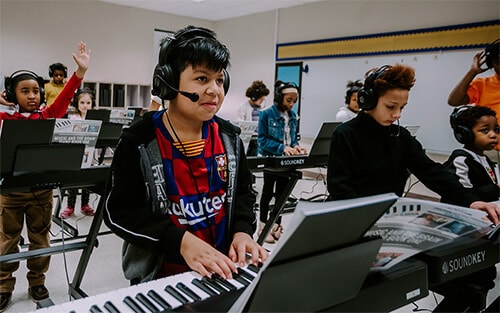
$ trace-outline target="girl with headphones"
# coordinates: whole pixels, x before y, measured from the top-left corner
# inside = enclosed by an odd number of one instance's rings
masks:
[[[292,110],[299,97],[299,89],[295,83],[291,82],[283,82],[279,80],[275,84],[274,105],[267,109],[261,112],[258,125],[258,150],[260,155],[267,156],[295,155],[306,154],[306,150],[299,145],[298,138],[298,117],[296,112]],[[274,175],[268,172],[264,172],[263,178],[264,180],[262,193],[260,201],[260,212],[259,233],[263,230],[268,219],[269,208],[269,204],[274,195],[275,199],[279,199],[280,196],[284,191],[288,178],[281,175]],[[277,217],[276,222],[272,229],[270,234],[265,238],[265,242],[272,243],[279,239],[283,231],[281,224],[281,217]],[[277,212],[273,211],[269,216],[274,219],[276,216]]]
[[[104,214],[106,223],[112,231],[124,239],[123,266],[125,276],[133,284],[192,270],[204,276],[218,275],[229,279],[237,270],[235,263],[243,267],[247,262],[247,254],[251,255],[249,261],[256,265],[267,258],[267,252],[252,237],[256,227],[253,206],[256,200],[252,187],[252,179],[237,126],[216,116],[229,89],[229,75],[226,69],[229,64],[229,49],[215,38],[215,33],[208,29],[189,26],[162,41],[153,79],[153,94],[169,102],[168,109],[146,112],[143,118],[124,130],[114,153],[112,165],[112,184]]]
[[[359,111],[359,105],[357,100],[357,96],[358,92],[363,85],[363,83],[359,80],[353,81],[349,81],[347,85],[347,89],[345,98],[345,102],[346,106],[340,107],[336,115],[336,122],[344,122],[356,117]]]
[[[30,250],[50,247],[49,234],[52,212],[52,204],[53,198],[52,189],[35,191],[4,194],[0,195],[0,251],[1,255],[19,252],[18,245],[25,219],[30,243]],[[78,46],[78,53],[72,56],[78,67],[53,105],[40,111],[39,107],[44,102],[43,79],[31,71],[16,71],[5,82],[6,100],[16,105],[18,110],[11,112],[0,112],[0,121],[10,119],[32,120],[54,118],[62,118],[65,114],[75,91],[81,83],[89,65],[90,53],[87,49],[85,43],[80,42]],[[40,301],[50,296],[45,284],[45,273],[49,268],[50,256],[42,256],[26,260],[29,271],[27,277],[29,286],[28,291],[31,298],[35,301]],[[16,279],[12,274],[19,266],[19,261],[10,263],[3,263],[0,267],[0,312],[5,310],[9,303],[15,286]]]
[[[50,65],[48,73],[49,73],[50,81],[46,83],[44,87],[45,93],[45,97],[47,105],[48,106],[52,105],[57,96],[62,90],[66,82],[67,74],[67,67],[63,64],[58,62]]]
[[[68,119],[84,120],[89,109],[93,109],[94,105],[94,92],[89,88],[87,87],[77,90],[73,99],[72,104],[74,111],[73,113],[68,114]],[[75,209],[77,193],[78,193],[78,188],[66,189],[68,195],[67,200],[67,206],[61,214],[61,218],[65,219],[73,215]],[[80,212],[85,215],[90,216],[95,216],[95,211],[89,204],[90,196],[90,192],[87,188],[82,188],[81,195],[81,201]],[[92,157],[91,155],[86,157]]]

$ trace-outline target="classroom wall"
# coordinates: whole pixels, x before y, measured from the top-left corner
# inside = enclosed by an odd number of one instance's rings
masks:
[[[85,79],[91,81],[114,82],[133,84],[150,84],[154,63],[152,49],[154,37],[154,29],[175,30],[193,24],[210,28],[215,27],[212,22],[110,4],[94,0],[32,1],[0,0],[0,32],[1,36],[0,59],[0,70],[5,76],[19,69],[30,69],[48,79],[48,65],[55,62],[61,62],[68,66],[70,72],[77,68],[70,54],[75,52],[79,41],[84,40],[92,51],[91,65]]]
[[[48,64],[58,61],[65,63],[71,71],[75,66],[70,56],[75,51],[78,40],[85,40],[93,51],[91,66],[85,80],[134,84],[150,84],[153,68],[156,63],[153,56],[154,29],[175,30],[190,24],[211,28],[217,32],[219,39],[228,46],[232,53],[231,87],[220,113],[223,117],[235,118],[237,105],[246,100],[244,94],[246,89],[254,79],[262,79],[272,90],[275,67],[275,42],[279,43],[370,34],[493,20],[500,18],[500,1],[494,0],[463,1],[459,0],[437,1],[409,0],[391,1],[372,0],[354,1],[345,0],[325,1],[285,9],[215,22],[184,17],[115,5],[94,0],[35,1],[0,0],[0,71],[2,75],[8,75],[17,69],[30,69],[46,77]],[[312,76],[321,73],[314,68],[322,67],[322,61],[318,60],[314,63],[307,61],[311,66],[309,76],[304,75],[304,85],[310,84],[308,94],[302,93],[304,106],[311,97],[315,97],[311,110],[302,110],[301,128],[306,136],[314,136],[321,123],[314,114],[318,112],[326,112],[320,118],[329,120],[343,100],[346,80],[360,78],[359,69],[352,73],[339,71],[331,72],[331,83],[323,83],[329,87],[316,87]],[[443,94],[470,65],[467,56],[457,62],[453,61],[450,65],[453,69],[444,80],[424,81],[426,77],[434,78],[433,68],[418,68],[417,83],[410,100],[419,98],[417,93],[428,93],[427,86],[438,85]],[[428,114],[437,117],[440,123],[431,124],[437,128],[430,130],[420,129],[417,135],[427,149],[438,150],[442,149],[428,144],[428,134],[449,132],[446,104],[440,99],[436,105],[445,106],[445,110],[430,110]],[[361,70],[364,61],[367,66],[377,62],[366,64],[366,59],[351,59]],[[468,51],[470,60],[475,51]],[[328,64],[336,61],[324,60]],[[410,105],[405,113],[409,115]],[[272,102],[272,95],[267,101]]]

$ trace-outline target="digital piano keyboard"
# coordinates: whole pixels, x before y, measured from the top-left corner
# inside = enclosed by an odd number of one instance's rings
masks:
[[[136,285],[56,305],[37,310],[36,313],[80,313],[85,312],[98,313],[102,312],[109,313],[126,313],[130,312],[139,313],[177,311],[175,312],[208,311],[214,311],[227,312],[242,292],[254,279],[260,269],[250,264],[245,268],[238,268],[238,274],[234,274],[232,279],[227,280],[217,277],[203,277],[194,271],[183,273]]]

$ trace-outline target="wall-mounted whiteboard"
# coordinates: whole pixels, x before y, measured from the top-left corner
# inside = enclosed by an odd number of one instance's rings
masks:
[[[410,92],[409,103],[405,108],[400,121],[400,125],[421,125],[415,136],[428,151],[447,153],[461,146],[454,138],[449,122],[449,116],[453,108],[447,104],[448,94],[471,66],[473,57],[477,50],[458,50],[452,51],[433,52],[377,56],[305,60],[304,65],[309,65],[309,72],[302,75],[301,113],[300,122],[301,136],[308,138],[314,138],[323,122],[335,120],[336,111],[344,104],[347,80],[363,79],[366,72],[373,68],[388,64],[403,63],[413,67],[416,72],[416,84]],[[488,76],[493,75],[493,70],[489,70],[479,76]]]

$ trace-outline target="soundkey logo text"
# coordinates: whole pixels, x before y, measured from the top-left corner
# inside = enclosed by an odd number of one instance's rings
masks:
[[[446,261],[442,265],[442,270],[443,274],[450,274],[457,271],[462,270],[469,267],[474,265],[479,264],[485,261],[486,250],[480,251]]]
[[[305,159],[301,158],[299,159],[295,159],[281,160],[280,162],[282,167],[283,166],[288,166],[299,165],[303,165],[305,163]]]

